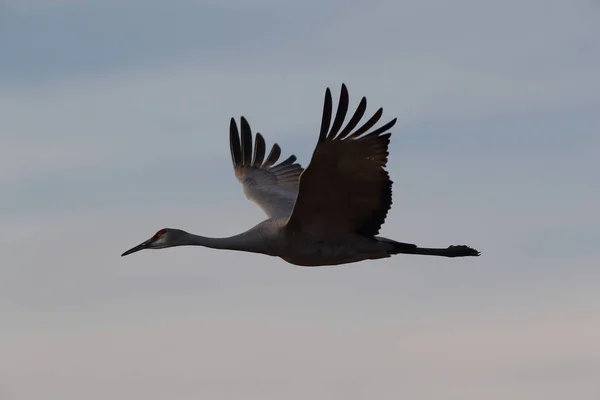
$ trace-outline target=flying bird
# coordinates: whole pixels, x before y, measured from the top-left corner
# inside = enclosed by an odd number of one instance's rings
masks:
[[[463,244],[444,248],[427,248],[378,236],[392,203],[392,183],[386,168],[391,133],[388,131],[396,124],[396,118],[374,130],[383,113],[380,107],[370,119],[363,121],[368,102],[364,96],[349,121],[344,126],[349,104],[349,97],[347,87],[342,83],[337,109],[334,116],[331,90],[326,88],[319,138],[309,165],[304,170],[293,155],[278,164],[282,149],[275,143],[267,156],[265,140],[259,132],[253,137],[249,122],[242,116],[239,130],[234,118],[230,122],[230,149],[235,176],[243,186],[246,197],[255,203],[264,211],[268,218],[245,232],[230,237],[220,238],[204,237],[173,228],[160,229],[151,238],[123,253],[123,256],[145,249],[159,249],[177,246],[203,246],[208,248],[249,252],[279,257],[289,263],[301,266],[329,266],[385,258],[398,254],[407,254],[452,257],[479,256],[480,252]]]

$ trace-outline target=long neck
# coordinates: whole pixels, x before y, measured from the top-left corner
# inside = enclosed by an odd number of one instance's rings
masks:
[[[215,249],[232,250],[259,253],[264,253],[266,250],[266,244],[261,236],[249,232],[245,232],[240,234],[228,237],[218,238],[206,237],[188,233],[179,245],[201,246]]]

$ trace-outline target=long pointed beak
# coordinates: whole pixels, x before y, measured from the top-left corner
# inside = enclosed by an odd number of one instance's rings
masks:
[[[150,239],[146,241],[124,252],[121,256],[122,257],[139,251],[147,248],[152,241],[152,239]]]

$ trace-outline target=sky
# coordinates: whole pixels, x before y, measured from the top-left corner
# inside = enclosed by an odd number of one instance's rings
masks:
[[[58,399],[371,399],[598,399],[600,395],[600,207],[599,166],[600,132],[600,3],[594,0],[510,0],[499,2],[422,0],[193,1],[5,0],[0,5],[0,291],[0,396],[1,400]],[[392,136],[388,169],[394,183],[394,202],[381,235],[423,246],[471,245],[483,253],[479,258],[454,259],[401,255],[388,259],[327,268],[301,268],[267,256],[194,248],[147,251],[123,258],[119,254],[166,226],[209,236],[228,236],[242,231],[265,219],[260,209],[245,198],[231,168],[228,141],[229,118],[245,115],[254,129],[306,165],[316,142],[325,87],[330,87],[336,99],[342,82],[347,84],[353,106],[365,95],[371,111],[383,106],[385,118],[399,117]]]

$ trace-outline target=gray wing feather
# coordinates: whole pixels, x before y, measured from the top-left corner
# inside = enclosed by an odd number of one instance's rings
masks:
[[[255,203],[271,218],[288,217],[292,212],[298,191],[299,178],[304,169],[296,162],[296,157],[293,155],[276,165],[282,151],[278,145],[274,144],[265,160],[266,144],[262,135],[257,132],[253,149],[251,127],[245,118],[241,116],[241,136],[234,118],[230,123],[230,145],[232,160],[236,177],[242,183],[244,192],[247,198]]]

